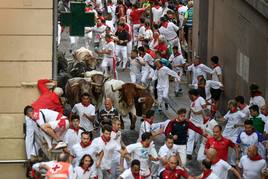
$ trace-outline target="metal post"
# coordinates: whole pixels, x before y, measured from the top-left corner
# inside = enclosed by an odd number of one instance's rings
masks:
[[[57,38],[58,28],[58,0],[53,0],[53,33],[52,56],[52,78],[55,80],[57,80],[57,40],[58,36]]]

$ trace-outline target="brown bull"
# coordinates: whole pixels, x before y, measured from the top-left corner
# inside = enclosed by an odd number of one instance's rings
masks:
[[[116,89],[113,89],[113,91],[118,90],[120,91],[120,97],[119,102],[125,104],[126,109],[133,109],[132,106],[134,107],[134,110],[130,110],[129,113],[130,118],[131,122],[131,129],[135,129],[136,117],[137,116],[141,116],[145,114],[148,110],[150,110],[154,103],[154,98],[151,96],[150,91],[150,90],[139,85],[132,83],[125,83],[120,87]]]
[[[90,93],[91,86],[89,81],[85,79],[78,77],[76,78],[69,79],[65,87],[65,93],[69,104],[73,107],[75,104],[80,102],[81,100],[81,95],[85,93]]]
[[[102,74],[97,73],[93,74],[88,78],[75,78],[68,80],[67,84],[65,88],[66,96],[71,106],[75,106],[73,105],[81,101],[80,98],[83,93],[88,93],[91,99],[91,103],[96,106],[96,110],[98,110],[102,103],[103,97],[103,86],[104,82],[108,79]]]

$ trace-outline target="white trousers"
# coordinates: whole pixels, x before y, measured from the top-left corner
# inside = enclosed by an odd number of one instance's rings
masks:
[[[203,143],[201,143],[198,151],[197,157],[197,161],[201,162],[202,160],[206,158],[206,156],[204,152],[205,152],[205,144]]]
[[[186,151],[187,155],[192,155],[194,147],[195,142],[200,142],[201,136],[202,135],[200,135],[194,131],[190,129],[188,129],[188,138],[187,145],[187,149]]]
[[[178,46],[178,50],[180,54],[182,52],[180,42],[178,37],[174,39],[167,41],[173,46],[171,47]]]
[[[133,34],[134,46],[138,45],[137,44],[138,34],[140,26],[140,24],[133,24]]]
[[[168,85],[167,87],[163,88],[158,88],[157,90],[158,100],[158,104],[161,105],[164,100],[167,99],[168,99],[169,87]]]
[[[153,78],[154,72],[154,70],[150,67],[146,67],[142,68],[141,76],[142,75],[141,77],[141,81],[143,84],[147,84],[149,78]]]
[[[26,132],[25,142],[26,152],[27,159],[30,159],[31,157],[31,155],[36,156],[37,156],[38,152],[37,154],[39,147],[37,145],[37,144],[34,140],[34,134],[36,130],[37,127],[35,122],[31,119],[29,117],[25,116]]]
[[[135,73],[130,71],[130,75],[131,83],[140,83],[141,81],[141,73]]]
[[[120,58],[120,54],[121,55],[123,60],[123,64],[122,68],[124,69],[126,67],[127,61],[128,60],[127,57],[127,46],[116,45],[116,57],[119,58]]]
[[[113,58],[110,58],[104,57],[101,64],[101,68],[105,75],[108,75],[109,74],[108,67],[110,67],[110,73],[113,74],[113,69],[114,71],[113,66]]]
[[[186,155],[187,157],[186,152],[186,145],[177,145],[178,147],[177,153],[178,152],[182,162],[182,166],[185,166],[186,164]]]

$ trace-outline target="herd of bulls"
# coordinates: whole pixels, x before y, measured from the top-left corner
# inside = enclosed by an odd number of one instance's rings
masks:
[[[120,80],[111,79],[110,77],[105,76],[102,72],[94,70],[97,64],[95,59],[90,51],[86,49],[78,49],[74,54],[74,62],[68,64],[67,59],[65,63],[62,57],[58,62],[58,73],[59,71],[58,80],[60,85],[64,90],[68,105],[69,103],[72,108],[75,104],[80,102],[81,95],[84,93],[88,93],[91,99],[91,103],[95,106],[97,111],[102,107],[104,99],[108,98],[112,99],[114,106],[122,116],[127,116],[128,114],[131,121],[130,129],[135,129],[135,125],[137,116],[141,116],[151,109],[155,101],[149,89],[137,84],[131,83],[127,83]],[[80,64],[78,63],[83,64],[79,66],[84,68],[82,69],[72,69],[74,68],[78,68],[76,64]],[[75,70],[79,71],[79,73],[70,73]],[[63,62],[68,65],[59,64]],[[61,68],[64,66],[66,68]]]

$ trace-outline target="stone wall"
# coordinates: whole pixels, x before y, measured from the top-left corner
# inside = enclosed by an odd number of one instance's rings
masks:
[[[23,109],[25,105],[29,104],[39,96],[38,92],[35,87],[22,87],[21,82],[34,82],[41,78],[52,78],[52,50],[53,28],[53,0],[0,0],[0,7],[0,80],[0,119],[1,123],[0,128],[0,161],[13,160],[21,160],[25,158],[23,127],[24,116],[23,115]],[[23,178],[25,175],[23,164],[0,164],[0,169],[1,177],[6,178]]]
[[[263,3],[264,7],[260,7],[261,3],[259,3],[255,6],[249,2],[254,0],[218,0],[216,1],[209,1],[209,7],[207,8],[200,9],[201,6],[195,6],[201,11],[208,11],[208,24],[199,22],[199,26],[206,26],[208,30],[207,49],[207,59],[214,55],[219,56],[221,65],[223,66],[225,87],[225,100],[232,98],[236,95],[243,95],[249,98],[249,92],[248,87],[252,82],[259,84],[267,100],[268,100],[268,23],[268,17],[265,16],[260,9],[267,7]],[[198,44],[194,49],[198,52]],[[200,13],[196,15],[198,19]]]

